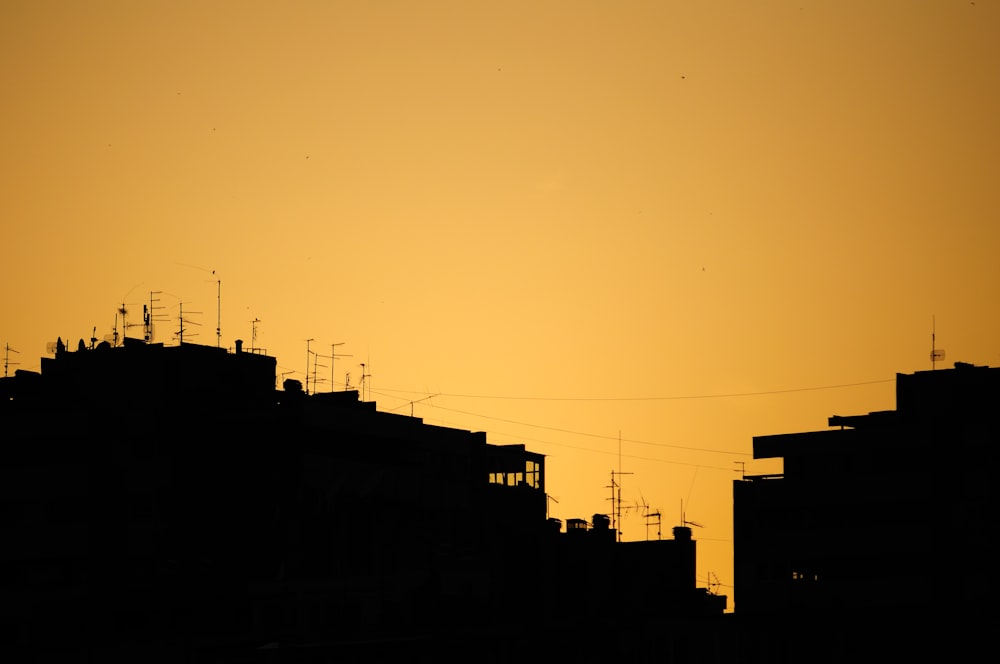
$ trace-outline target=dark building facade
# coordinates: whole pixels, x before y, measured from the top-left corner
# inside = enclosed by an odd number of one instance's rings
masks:
[[[819,658],[811,661],[837,661],[881,647],[885,653],[928,653],[931,647],[955,652],[977,641],[983,619],[991,614],[996,595],[995,569],[997,532],[995,466],[999,439],[996,418],[1000,404],[1000,369],[957,363],[954,368],[896,375],[896,410],[829,418],[829,430],[754,437],[754,458],[783,458],[782,474],[745,477],[734,482],[734,523],[735,613],[741,626],[755,635],[755,661],[806,661],[805,655]]]
[[[615,654],[629,638],[581,639],[614,600],[642,601],[643,626],[659,633],[683,622],[721,616],[727,600],[695,589],[695,546],[689,531],[668,541],[619,543],[600,514],[586,528],[563,532],[546,517],[545,457],[518,445],[491,445],[483,433],[429,425],[414,417],[381,412],[354,391],[305,394],[296,380],[275,390],[276,360],[261,353],[193,345],[166,346],[128,339],[121,345],[67,350],[61,343],[54,357],[42,359],[41,372],[20,371],[0,381],[0,580],[0,638],[26,662],[86,657],[99,661],[356,661],[405,656],[409,662],[452,655],[484,661],[538,658],[542,653]],[[691,661],[676,637],[660,661]],[[595,575],[617,571],[618,586],[599,584]],[[649,653],[650,644],[633,647],[636,658]]]

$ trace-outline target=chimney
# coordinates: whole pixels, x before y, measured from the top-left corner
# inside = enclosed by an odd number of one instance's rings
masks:
[[[242,352],[242,347],[243,341],[240,339],[236,339],[235,342],[235,352],[238,354]]]

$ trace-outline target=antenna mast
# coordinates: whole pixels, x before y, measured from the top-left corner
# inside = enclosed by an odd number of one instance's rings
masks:
[[[317,371],[319,366],[318,361],[320,354],[314,351],[313,355],[314,359],[313,362],[314,366],[313,373],[313,387],[314,393],[318,393],[318,384]],[[325,367],[325,365],[321,365]]]
[[[936,324],[935,317],[932,315],[932,346],[930,356],[932,364],[932,370],[936,369],[936,362],[944,360],[945,355],[945,351],[936,348]]]
[[[178,333],[178,341],[180,345],[183,345],[184,324],[183,311],[183,302],[179,302],[179,311],[178,316],[179,322]]]
[[[217,337],[217,347],[221,347],[221,279],[217,279],[217,327],[216,331]]]
[[[331,357],[330,355],[331,363],[331,389],[330,387],[331,392],[334,390],[335,374],[334,370],[335,358],[340,357],[352,357],[352,355],[336,354],[335,349],[336,346],[342,345],[346,342],[339,342],[331,344]]]
[[[661,540],[661,522],[660,518],[662,515],[658,509],[652,512],[648,511],[648,505],[644,505],[646,522],[646,540],[649,541],[649,526],[654,523],[655,523],[657,530],[657,540]]]
[[[8,377],[8,368],[9,364],[20,364],[17,362],[9,362],[9,352],[19,353],[20,352],[10,347],[9,343],[5,344],[4,367],[4,377]]]
[[[689,526],[704,527],[703,525],[697,522],[686,519],[686,515],[684,509],[684,502],[685,501],[681,500],[681,525],[685,527]]]
[[[306,340],[307,346],[307,358],[305,372],[305,394],[308,395],[309,393],[309,360],[311,352],[310,347],[310,343],[315,339],[311,338]]]
[[[144,306],[144,338],[147,343],[154,341],[155,335],[154,322],[157,318],[156,310],[164,308],[155,304],[160,301],[158,297],[154,297],[163,291],[150,291],[149,298],[149,304]]]
[[[370,373],[366,373],[366,363],[361,363],[360,365],[362,369],[361,381],[360,386],[361,393],[361,397],[363,401],[367,401],[369,399],[365,394],[365,390],[366,378],[372,377]],[[370,384],[368,389],[370,393]]]
[[[178,343],[182,346],[184,342],[185,324],[183,312],[183,302],[179,302],[179,311],[178,315],[179,321],[179,326],[177,334],[178,338]],[[188,323],[199,326],[202,324],[189,320]],[[201,311],[189,312],[189,313],[200,314]],[[196,332],[194,336],[197,336]]]
[[[621,488],[620,483],[615,481],[615,470],[611,470],[611,485],[607,488],[611,489],[611,500],[613,505],[612,518],[612,526],[617,532],[617,541],[621,541],[622,536],[621,527]],[[626,474],[630,475],[634,473],[623,473],[621,470],[621,433],[619,430],[619,468],[617,474],[620,477]]]

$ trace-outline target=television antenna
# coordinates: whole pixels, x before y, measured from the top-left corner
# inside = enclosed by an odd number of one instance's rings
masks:
[[[217,347],[221,347],[221,279],[217,279],[217,326],[216,330],[217,342]],[[215,275],[215,270],[212,270],[212,274]]]
[[[155,340],[155,327],[154,322],[159,319],[165,321],[165,317],[161,314],[156,314],[157,309],[163,309],[164,307],[155,305],[160,301],[156,296],[162,293],[162,291],[150,291],[149,304],[143,306],[144,310],[143,318],[144,334],[144,340],[148,343]]]
[[[314,366],[313,373],[313,386],[314,392],[318,392],[318,387],[317,369],[321,366],[325,368],[325,365],[319,365],[318,360],[320,356],[319,354],[314,352],[313,355],[314,359],[313,362]]]
[[[612,513],[612,528],[617,531],[617,540],[621,541],[622,534],[621,529],[621,513],[622,509],[621,504],[621,487],[620,482],[616,481],[616,472],[612,468],[611,475],[611,484],[605,488],[611,489]],[[619,478],[623,475],[631,475],[631,472],[625,473],[621,472],[621,433],[619,430],[618,443],[618,464],[619,468],[617,474]]]
[[[707,575],[707,579],[706,579],[709,595],[717,595],[719,590],[721,586],[721,582],[715,573],[710,571]]]
[[[681,502],[681,525],[686,527],[687,526],[693,526],[703,528],[704,526],[698,522],[687,520],[686,517],[683,506],[683,499]]]
[[[654,511],[650,512],[649,507],[641,493],[640,497],[642,501],[643,514],[646,524],[646,540],[649,541],[649,527],[655,523],[657,530],[657,540],[661,540],[661,514],[658,509]]]
[[[305,372],[305,394],[308,395],[309,393],[309,363],[311,355],[310,345],[314,338],[310,338],[306,340],[307,346],[307,358]]]
[[[366,372],[366,366],[371,366],[364,363],[360,363],[362,371],[360,386],[361,394],[363,402],[368,400],[368,398],[365,394],[365,388],[366,378],[370,378],[371,374]],[[368,387],[369,395],[370,393],[370,383]]]
[[[424,401],[429,400],[436,396],[439,396],[439,392],[435,394],[432,394],[417,400],[410,401],[410,409],[411,411],[410,416],[413,417],[414,415],[414,409],[413,407],[415,403],[419,403]]]
[[[256,317],[251,321],[252,325],[251,346],[251,353],[253,353],[255,348],[255,343],[257,336],[257,324],[261,320]]]
[[[5,344],[4,365],[4,377],[8,377],[8,366],[12,364],[15,365],[19,364],[19,362],[9,362],[9,355],[11,352],[19,354],[20,352],[10,347],[9,343]]]
[[[336,354],[335,349],[338,345],[343,345],[347,342],[338,342],[331,344],[331,354],[329,359],[331,359],[331,392],[334,388],[335,378],[334,366],[336,357],[353,357],[349,354]]]
[[[128,313],[128,307],[126,304],[126,300],[131,293],[136,288],[141,285],[142,281],[131,288],[122,299],[121,306],[117,308],[117,314],[121,314],[122,328],[122,340],[126,337],[128,328],[138,324],[128,324],[126,317]],[[117,346],[118,335],[117,328],[117,317],[116,315],[115,330],[114,336],[115,338],[115,345]]]
[[[621,494],[621,486],[620,482],[616,480],[616,471],[612,468],[611,475],[611,484],[605,488],[611,489],[611,495],[609,499],[612,503],[612,528],[618,531],[617,539],[620,541],[622,536],[621,529],[622,517]],[[631,472],[625,473],[617,470],[617,475],[619,478],[623,475],[631,475]]]
[[[216,330],[217,342],[217,347],[221,347],[221,279],[217,278],[216,271],[214,268],[210,270],[203,267],[186,263],[175,262],[175,264],[199,270],[203,272],[209,273],[214,277],[216,277],[214,280],[217,286],[217,326]]]
[[[930,359],[932,363],[932,370],[936,369],[936,361],[943,361],[945,357],[945,350],[936,348],[936,324],[935,317],[932,315],[932,346],[930,354]]]
[[[104,340],[111,343],[113,348],[118,346],[118,339],[119,337],[118,332],[117,313],[116,315],[112,333],[104,335]]]
[[[186,331],[183,308],[183,302],[179,302],[179,323],[178,330],[175,334],[178,338],[179,345],[183,345],[184,341],[184,336]],[[194,325],[199,326],[202,324],[189,320],[188,323]],[[189,313],[199,314],[203,312],[190,312]],[[196,334],[192,334],[191,336],[196,336]]]
[[[550,494],[546,493],[546,499],[547,497],[546,506],[546,516],[548,519],[549,515],[548,506],[550,501],[554,502],[558,504],[559,500],[555,497]]]

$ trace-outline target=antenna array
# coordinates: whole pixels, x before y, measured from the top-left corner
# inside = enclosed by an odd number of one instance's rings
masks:
[[[10,352],[18,353],[20,352],[10,347],[9,343],[5,344],[4,365],[4,377],[8,377],[8,369],[9,365],[13,364],[15,365],[20,363],[17,362],[10,362],[9,357]]]

